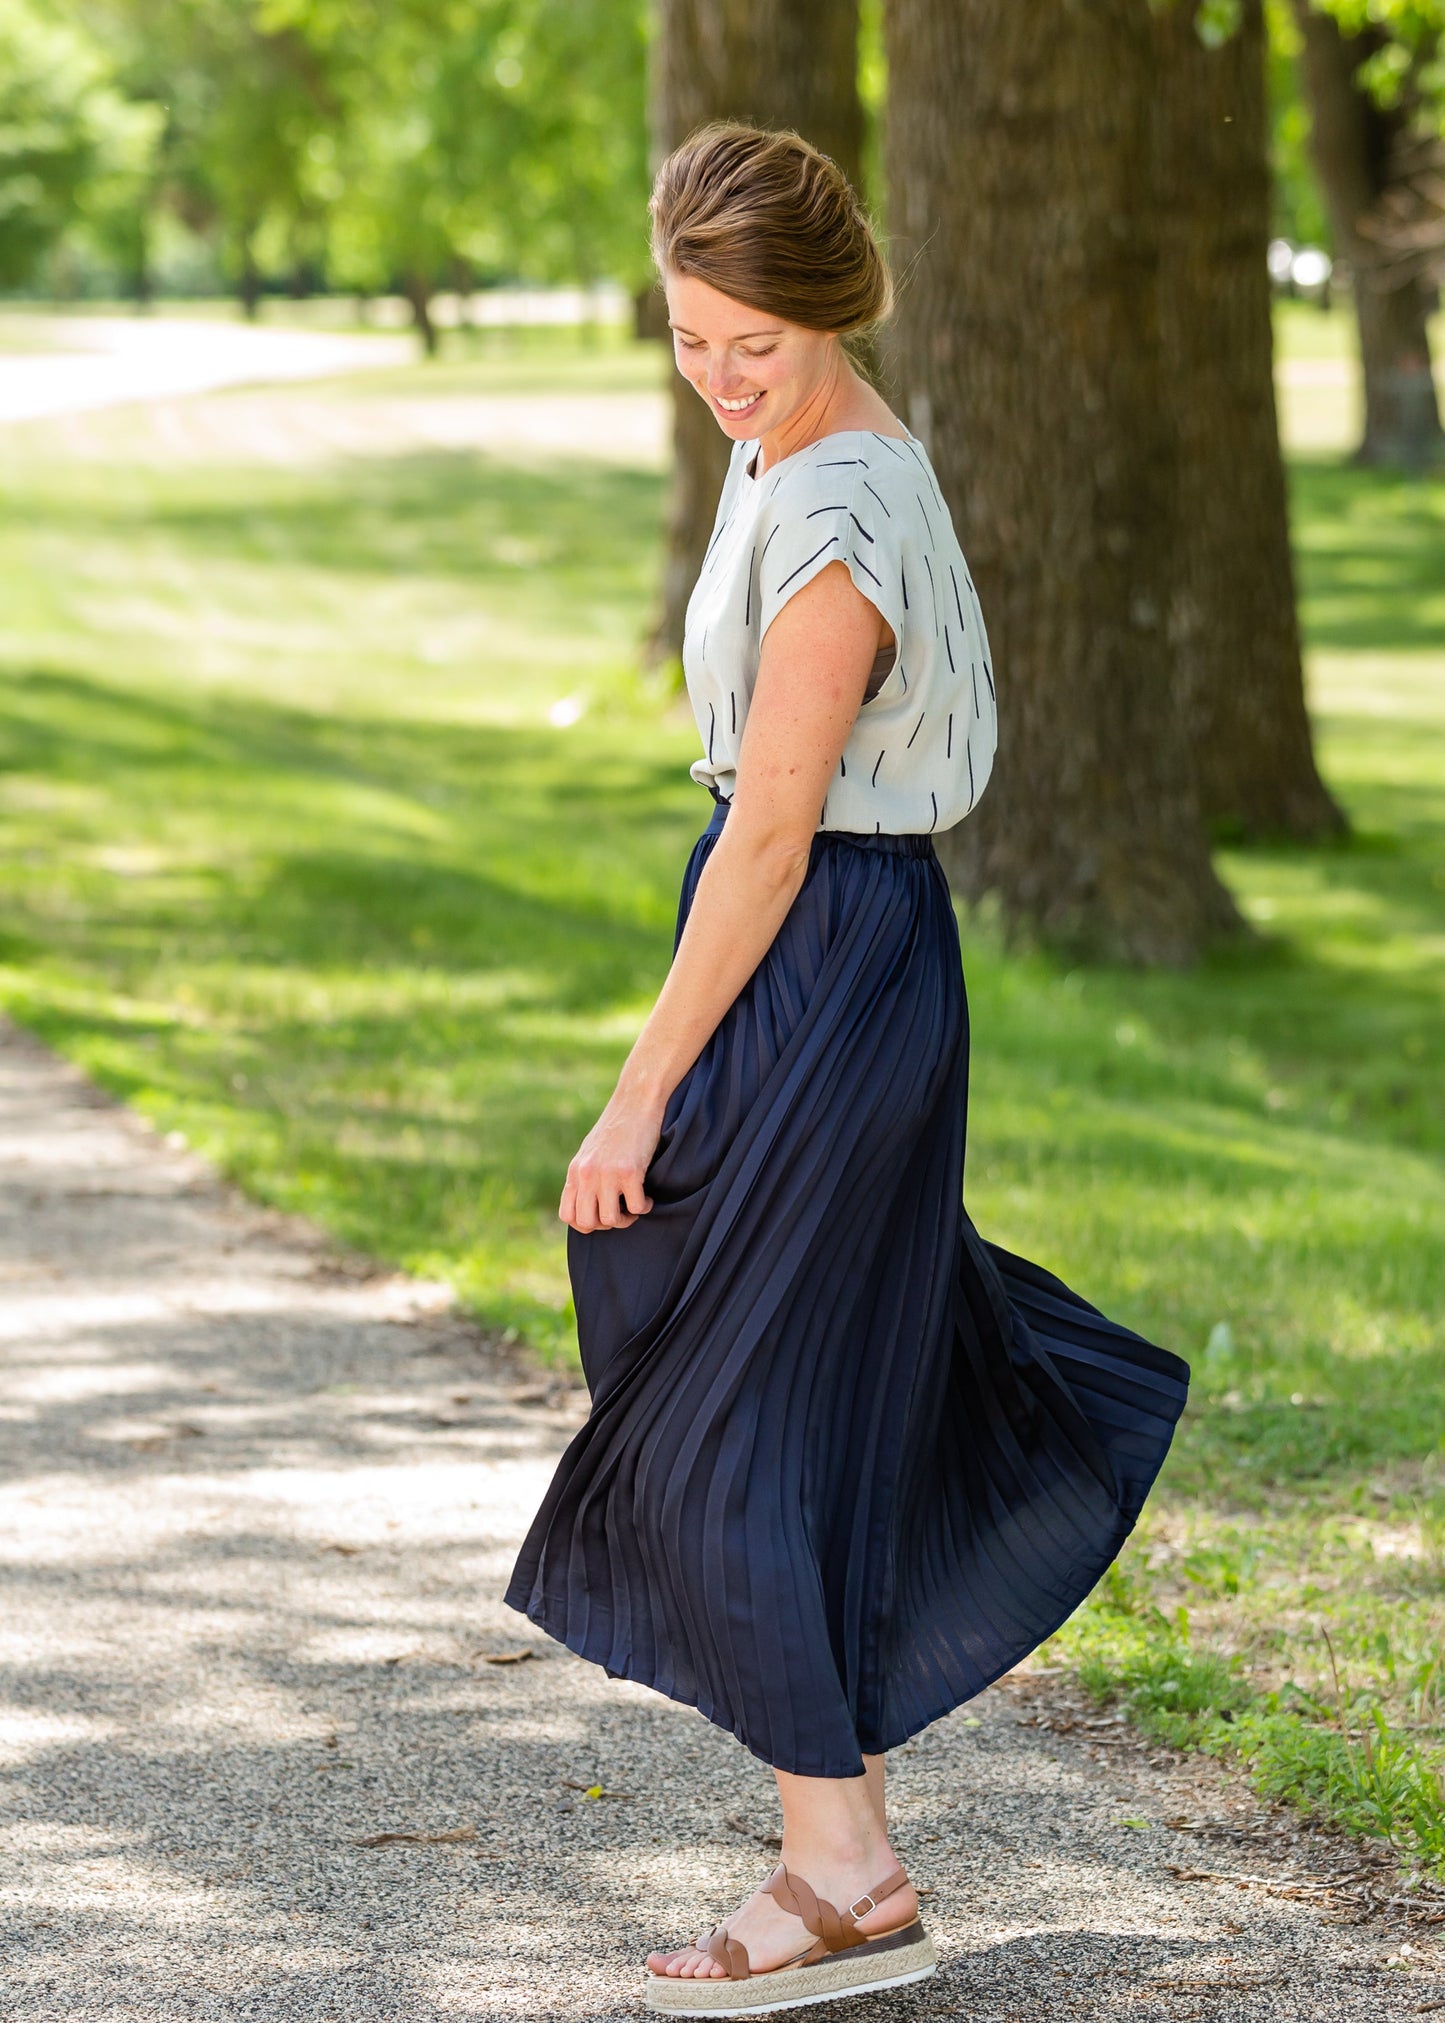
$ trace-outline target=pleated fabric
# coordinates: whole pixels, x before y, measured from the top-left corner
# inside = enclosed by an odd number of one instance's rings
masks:
[[[957,925],[945,876],[928,835],[815,833],[803,887],[768,952],[669,1101],[645,1185],[654,1207],[628,1229],[568,1234],[568,1257],[591,1413],[562,1456],[504,1598],[578,1655],[698,1709],[767,1763],[798,1775],[850,1776],[1011,1669],[1069,1616],[1117,1555],[1160,1468],[1187,1394],[1188,1365],[1102,1314],[1051,1273],[977,1236],[963,1204],[969,1029]],[[683,877],[676,938],[730,804],[719,801]]]

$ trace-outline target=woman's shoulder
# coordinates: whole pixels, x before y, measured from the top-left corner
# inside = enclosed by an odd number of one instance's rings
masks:
[[[758,613],[763,633],[780,607],[833,560],[845,562],[859,590],[877,604],[897,632],[904,616],[906,571],[899,565],[907,542],[903,496],[888,500],[894,483],[879,470],[875,437],[867,430],[834,431],[786,457],[764,475],[754,551],[758,572]]]
[[[917,438],[896,436],[867,428],[831,434],[793,454],[762,478],[765,505],[776,499],[778,512],[815,509],[834,498],[860,512],[872,514],[889,545],[910,536],[933,540],[941,534],[940,516],[947,517],[931,466]]]
[[[753,481],[742,476],[758,446],[749,443],[747,458],[738,458],[730,468],[729,479],[757,486],[761,522],[769,526],[805,523],[810,516],[856,508],[858,497],[868,497],[862,488],[877,468],[875,442],[867,431],[832,432],[788,455]]]
[[[868,438],[871,483],[892,502],[896,497],[921,509],[931,524],[937,528],[939,510],[947,514],[935,474],[923,444],[911,433],[902,437],[871,431]]]
[[[871,429],[834,430],[788,454],[765,471],[760,481],[764,486],[776,489],[802,478],[829,471],[868,468],[879,456],[878,445],[886,440]],[[734,455],[740,450],[747,452],[745,460],[750,463],[759,446],[756,439],[734,445]]]

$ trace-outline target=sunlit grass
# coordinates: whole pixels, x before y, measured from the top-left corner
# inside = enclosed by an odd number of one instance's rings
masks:
[[[662,383],[659,357],[639,347],[568,353],[551,337],[493,360],[115,412],[9,431],[7,776],[0,807],[11,849],[10,1000],[170,1125],[188,1130],[258,1190],[311,1208],[353,1240],[458,1275],[481,1310],[566,1348],[566,1284],[554,1207],[559,1177],[665,967],[681,863],[707,805],[686,777],[693,728],[631,673],[655,578],[660,475],[627,454],[581,466],[450,451],[323,454],[324,418],[344,409],[353,441],[400,400],[436,411],[519,384],[595,392],[600,369],[636,393]],[[1268,939],[1255,954],[1163,978],[1006,957],[981,922],[966,929],[976,1048],[969,1186],[976,1216],[1189,1354],[1223,1321],[1261,1384],[1355,1367],[1362,1296],[1380,1333],[1415,1338],[1445,1289],[1427,1232],[1438,1194],[1445,744],[1426,612],[1439,587],[1441,489],[1311,463],[1296,465],[1297,531],[1326,765],[1358,828],[1346,849],[1225,855],[1225,869]],[[314,447],[295,464],[273,456],[267,413]],[[586,713],[567,729],[547,717],[565,696]]]
[[[690,716],[634,673],[658,568],[662,473],[632,431],[664,362],[636,346],[589,353],[546,345],[299,389],[219,395],[7,430],[1,506],[0,993],[7,1006],[165,1126],[182,1131],[262,1198],[305,1210],[364,1250],[450,1279],[479,1316],[558,1358],[575,1354],[557,1197],[564,1172],[667,968],[681,867],[711,805],[686,774],[697,747]],[[1195,1364],[1191,1412],[1120,1577],[1146,1599],[1130,1612],[1106,1589],[1064,1637],[1097,1684],[1196,1724],[1285,1692],[1257,1754],[1265,1782],[1290,1761],[1301,1797],[1335,1774],[1286,1736],[1319,1726],[1289,1686],[1324,1706],[1328,1622],[1353,1713],[1430,1724],[1441,1710],[1425,1654],[1445,1648],[1445,1583],[1431,1575],[1445,1387],[1445,483],[1347,471],[1312,447],[1292,459],[1295,538],[1322,763],[1354,826],[1336,847],[1223,851],[1220,862],[1261,940],[1186,974],[1151,975],[1006,953],[985,918],[963,923],[974,1050],[966,1191],[978,1226]],[[581,461],[463,448],[471,402],[548,391],[620,403],[617,440]]]
[[[1162,1738],[1238,1757],[1260,1790],[1392,1841],[1408,1858],[1445,1875],[1445,1050],[1445,482],[1347,470],[1317,453],[1325,434],[1311,427],[1309,455],[1294,458],[1291,479],[1313,708],[1323,766],[1355,829],[1343,847],[1223,853],[1222,867],[1267,943],[1257,954],[1180,979],[1149,979],[1129,1024],[1130,1093],[1211,1063],[1214,1080],[1191,1127],[1160,1105],[1129,1162],[1130,1185],[1108,1188],[1097,1208],[1103,1242],[1117,1219],[1134,1232],[1152,1219],[1133,1182],[1155,1171],[1154,1221],[1183,1234],[1173,1279],[1153,1246],[1142,1320],[1163,1332],[1171,1293],[1212,1285],[1219,1316],[1206,1334],[1194,1309],[1192,1402],[1159,1490],[1115,1572],[1047,1650]],[[1056,1184],[1039,1186],[1039,1229],[1064,1190],[1065,1159]],[[1089,1128],[1075,1121],[1072,1161],[1087,1163]],[[1348,417],[1335,410],[1331,440],[1348,441]]]

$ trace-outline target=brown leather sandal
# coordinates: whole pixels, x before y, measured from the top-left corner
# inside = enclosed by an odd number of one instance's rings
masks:
[[[933,1943],[919,1919],[878,1935],[862,1934],[856,1922],[909,1880],[900,1868],[841,1912],[780,1863],[761,1887],[803,1923],[812,1937],[799,1954],[779,1967],[752,1973],[745,1945],[731,1937],[725,1924],[715,1927],[697,1946],[727,1970],[727,1978],[687,1978],[650,1972],[646,1990],[647,2008],[678,2015],[753,2016],[896,1987],[928,1978],[938,1965]]]

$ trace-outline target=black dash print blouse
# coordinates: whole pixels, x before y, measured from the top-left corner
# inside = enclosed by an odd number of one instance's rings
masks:
[[[926,453],[916,438],[849,430],[825,436],[753,477],[756,441],[735,443],[710,542],[687,612],[683,654],[686,683],[706,756],[690,768],[691,776],[731,799],[737,758],[766,630],[787,599],[835,559],[845,562],[855,585],[885,616],[899,645],[882,685],[864,702],[821,809],[818,828],[871,833],[926,833],[948,829],[969,814],[988,780],[996,744],[996,698],[988,640],[974,585]]]

